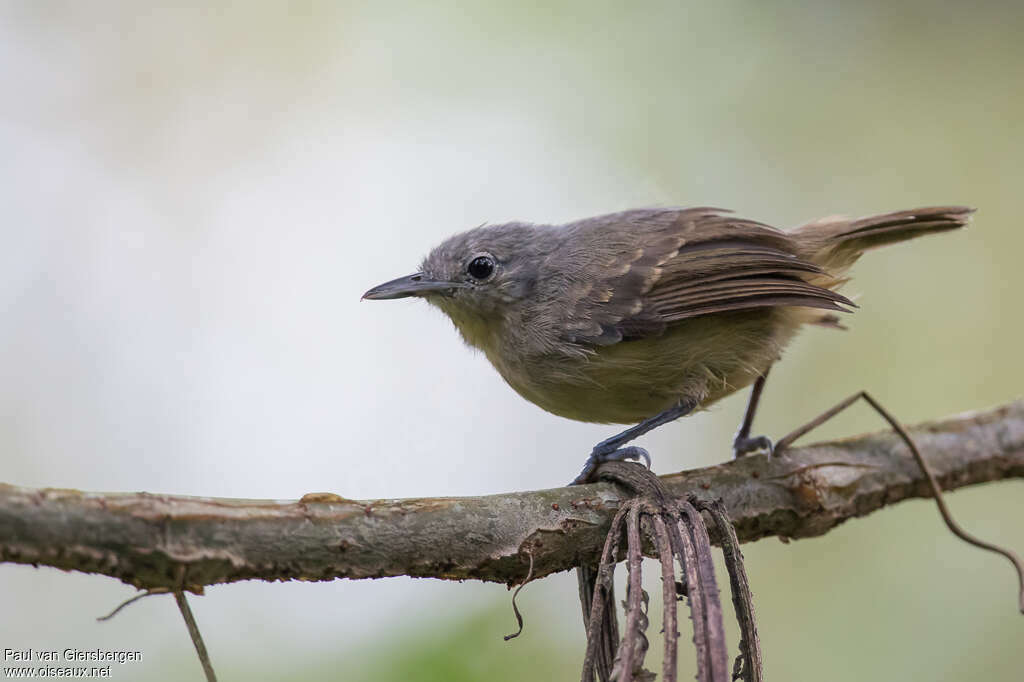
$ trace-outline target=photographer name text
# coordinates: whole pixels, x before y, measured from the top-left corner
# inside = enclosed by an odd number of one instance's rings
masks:
[[[51,663],[62,662],[99,662],[124,664],[130,662],[139,662],[143,659],[141,651],[123,650],[89,649],[66,648],[62,650],[34,649],[20,649],[4,648],[3,652],[4,662],[32,662],[36,663],[45,662]]]

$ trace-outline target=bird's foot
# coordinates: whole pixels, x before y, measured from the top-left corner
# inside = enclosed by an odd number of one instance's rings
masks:
[[[577,485],[587,483],[596,470],[602,463],[610,461],[622,461],[629,460],[638,461],[643,460],[649,469],[652,461],[646,449],[635,446],[627,446],[615,448],[602,447],[603,443],[596,446],[587,460],[582,471],[569,485]]]
[[[756,452],[762,451],[768,454],[773,454],[773,445],[771,440],[765,436],[758,436],[754,437],[738,437],[734,440],[733,449],[735,458],[739,458],[750,454]]]

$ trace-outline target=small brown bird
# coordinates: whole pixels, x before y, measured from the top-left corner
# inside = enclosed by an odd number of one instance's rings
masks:
[[[922,208],[856,219],[826,217],[787,232],[713,208],[638,209],[586,219],[559,226],[515,223],[480,227],[452,237],[433,250],[415,274],[379,285],[363,294],[367,300],[421,296],[448,314],[468,344],[483,351],[504,379],[524,398],[555,414],[580,421],[637,424],[596,446],[576,482],[585,480],[601,460],[648,457],[645,450],[625,444],[660,425],[707,406],[744,387],[754,384],[747,412],[733,445],[737,456],[772,446],[766,437],[750,437],[751,424],[767,372],[803,324],[840,327],[837,314],[856,306],[837,291],[847,280],[846,271],[866,250],[965,225],[974,209],[957,206]]]

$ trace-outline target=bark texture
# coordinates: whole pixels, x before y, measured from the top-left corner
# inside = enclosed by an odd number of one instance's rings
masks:
[[[478,497],[355,501],[329,493],[312,493],[297,501],[220,499],[139,493],[95,493],[63,489],[33,489],[0,484],[0,560],[108,575],[137,587],[201,590],[202,586],[248,579],[277,580],[322,580],[408,576],[518,583],[525,577],[532,554],[535,578],[597,559],[622,495],[612,484],[599,484]],[[740,540],[746,542],[773,535],[792,539],[818,536],[848,519],[867,514],[904,499],[930,496],[923,474],[894,433],[886,432],[788,450],[782,457],[754,456],[662,477],[670,492],[681,497],[694,492],[704,500],[722,499]],[[916,426],[911,432],[945,490],[1024,475],[1024,400],[991,410],[961,415]]]

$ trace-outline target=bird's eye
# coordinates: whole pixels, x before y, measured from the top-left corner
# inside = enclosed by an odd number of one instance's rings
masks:
[[[495,264],[494,260],[488,256],[479,256],[471,260],[467,267],[468,274],[475,279],[480,280],[484,280],[491,276],[494,270]]]

